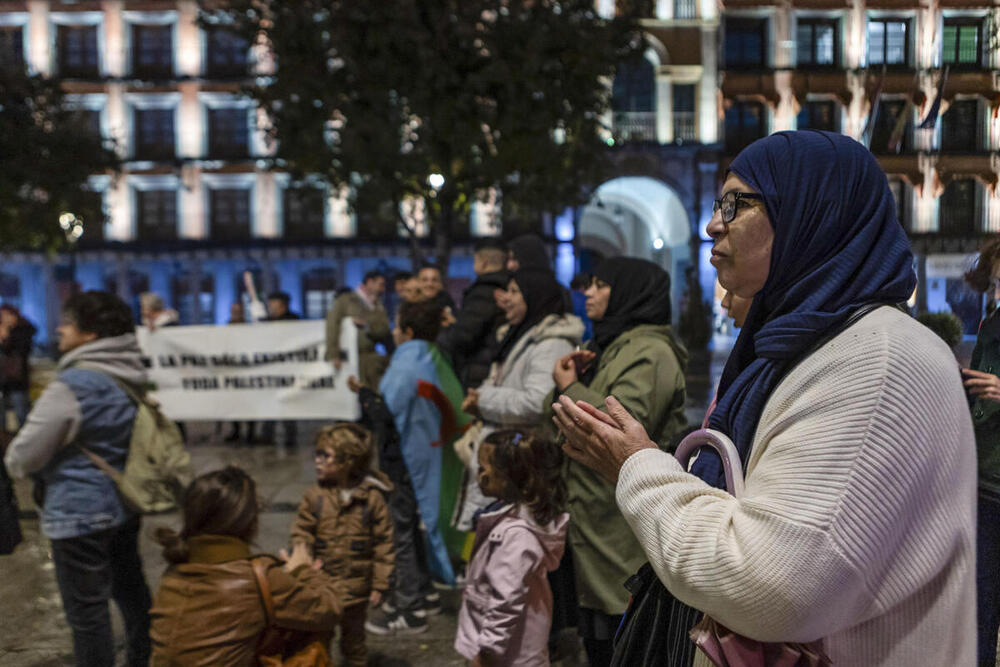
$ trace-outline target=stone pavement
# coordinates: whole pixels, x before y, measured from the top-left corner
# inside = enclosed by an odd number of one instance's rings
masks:
[[[0,597],[4,608],[0,616],[0,667],[54,667],[72,664],[71,637],[64,620],[47,540],[40,536],[28,485],[20,481],[16,486],[23,518],[25,541],[12,556],[0,557]],[[243,446],[221,444],[221,432],[214,423],[188,423],[188,435],[194,468],[200,473],[231,464],[245,468],[256,478],[263,507],[256,550],[273,554],[287,545],[289,525],[305,488],[314,481],[312,462],[312,437],[320,422],[301,422],[298,442],[291,448],[271,445]],[[406,637],[369,637],[372,666],[444,667],[464,664],[452,648],[460,593],[447,591],[443,596],[444,613],[431,619],[428,633]],[[694,355],[689,374],[688,414],[690,423],[699,424],[725,357],[724,353],[716,355]],[[150,588],[155,592],[166,565],[151,537],[156,526],[177,524],[177,514],[146,518],[140,547]],[[585,664],[572,631],[565,632],[560,643],[567,657],[556,664],[568,667]],[[122,634],[120,619],[114,616],[119,642]],[[115,616],[118,610],[111,604]]]

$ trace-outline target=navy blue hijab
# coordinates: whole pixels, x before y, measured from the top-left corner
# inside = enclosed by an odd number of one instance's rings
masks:
[[[726,433],[734,442],[746,465],[760,416],[769,397],[786,372],[828,334],[838,331],[858,308],[871,304],[895,304],[908,300],[917,281],[908,240],[896,217],[896,207],[883,171],[869,151],[853,139],[834,133],[808,130],[778,133],[752,143],[735,158],[729,170],[762,196],[774,233],[769,275],[761,292],[757,295],[721,377],[716,407],[709,419],[709,427]],[[721,463],[715,453],[704,450],[691,471],[713,486],[724,487]]]

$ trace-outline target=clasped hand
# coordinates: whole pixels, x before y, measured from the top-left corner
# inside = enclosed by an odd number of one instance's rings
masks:
[[[587,350],[577,350],[562,357],[557,361],[553,372],[553,376],[557,389],[561,392],[579,379],[579,373],[584,369],[595,359],[596,355],[594,352]]]
[[[964,381],[964,385],[967,391],[974,396],[995,402],[1000,402],[1000,377],[990,373],[963,368],[962,373],[966,379]]]
[[[571,458],[595,470],[610,483],[616,484],[621,467],[631,455],[643,449],[658,447],[651,441],[642,425],[632,417],[620,402],[611,395],[605,399],[607,414],[582,401],[575,403],[566,396],[560,396],[558,402],[553,405],[555,426],[565,435],[563,451]]]

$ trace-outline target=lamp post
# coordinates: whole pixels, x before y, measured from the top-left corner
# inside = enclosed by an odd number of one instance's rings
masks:
[[[66,240],[69,245],[70,266],[71,294],[76,293],[76,245],[84,233],[83,219],[70,212],[63,212],[59,217],[58,221],[61,229],[63,230]]]

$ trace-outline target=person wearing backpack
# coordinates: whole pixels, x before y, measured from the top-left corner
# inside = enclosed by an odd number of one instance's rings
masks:
[[[36,402],[25,423],[6,452],[5,463],[13,477],[32,477],[41,490],[41,531],[50,540],[56,576],[68,624],[72,631],[76,665],[103,667],[116,663],[108,601],[113,598],[124,616],[128,665],[147,665],[150,656],[149,625],[150,594],[143,573],[138,544],[141,517],[124,502],[113,479],[94,462],[104,462],[113,471],[124,471],[138,409],[125,387],[140,391],[147,379],[134,331],[133,313],[115,294],[92,290],[71,296],[65,303],[57,330],[60,358],[56,376]]]

